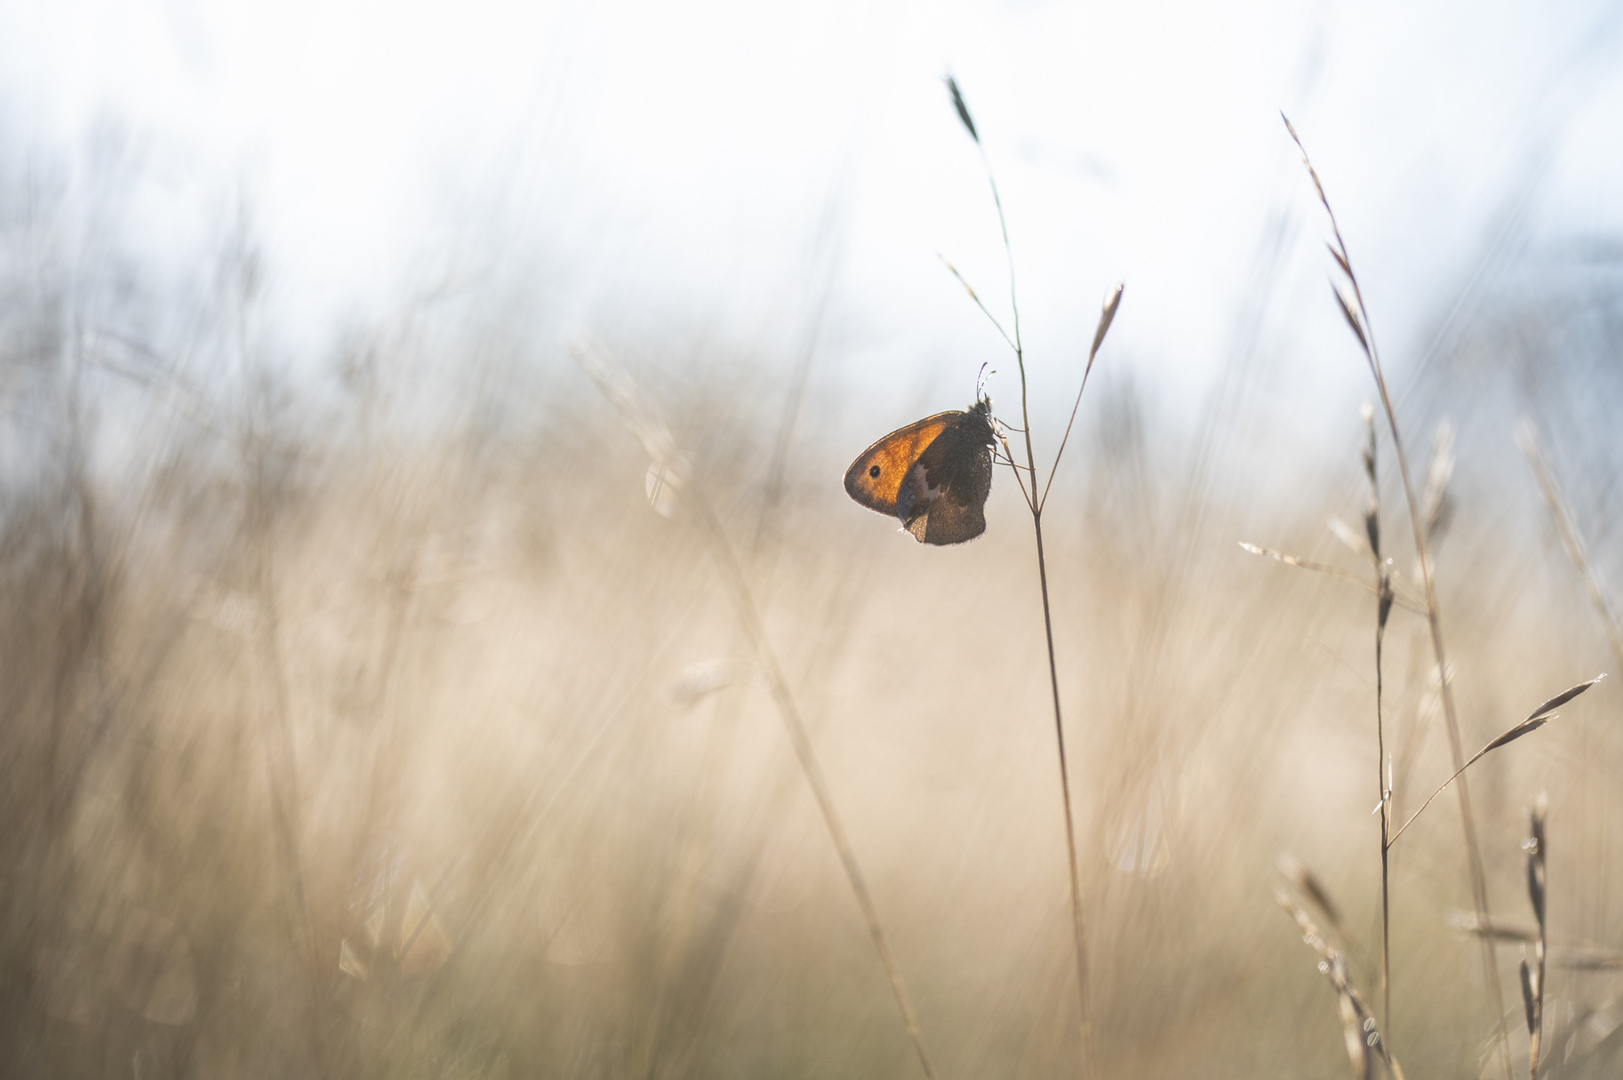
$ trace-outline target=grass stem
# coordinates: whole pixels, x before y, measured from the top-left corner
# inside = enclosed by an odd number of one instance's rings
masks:
[[[912,1002],[852,844],[841,819],[793,695],[759,617],[743,567],[703,491],[691,476],[691,469],[654,405],[645,397],[634,379],[602,345],[587,334],[570,344],[570,350],[646,448],[659,474],[669,480],[674,505],[685,508],[697,527],[725,581],[738,620],[781,719],[805,779],[810,788],[887,975],[926,1080],[934,1080],[935,1073]]]
[[[1095,1053],[1091,1013],[1088,959],[1068,761],[1059,687],[1042,523],[1043,508],[1070,433],[1092,364],[1114,317],[1122,291],[1120,285],[1107,297],[1067,427],[1047,480],[1039,492],[1029,410],[1029,392],[1020,327],[1015,268],[1004,209],[990,160],[956,81],[950,77],[946,81],[957,115],[975,144],[985,170],[997,215],[1006,259],[1012,318],[1012,338],[955,268],[946,263],[1012,349],[1018,366],[1026,475],[1032,480],[1029,492],[1017,465],[1010,459],[1032,518],[1041,594],[1063,806],[1070,893],[1070,902],[1078,997],[1081,1073],[1085,1078],[1093,1076]]]
[[[1457,791],[1468,862],[1474,909],[1480,919],[1490,919],[1485,873],[1465,769],[1457,710],[1448,681],[1449,667],[1429,549],[1400,431],[1364,300],[1332,208],[1304,147],[1288,118],[1282,116],[1292,139],[1296,143],[1328,218],[1334,240],[1329,250],[1352,291],[1352,301],[1338,288],[1335,297],[1369,364],[1391,435],[1412,528],[1416,555],[1422,577],[1427,621],[1439,676],[1439,690],[1452,759],[1460,781]],[[1503,989],[1491,944],[1483,942],[1482,960],[1494,1027],[1498,1036],[1505,1080],[1513,1080],[1508,1037],[1500,1020],[1505,1014]]]

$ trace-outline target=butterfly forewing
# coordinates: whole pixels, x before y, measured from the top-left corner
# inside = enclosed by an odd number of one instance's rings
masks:
[[[846,492],[861,505],[888,515],[896,515],[898,495],[914,464],[962,411],[948,411],[925,418],[895,431],[876,442],[856,458],[845,475],[844,482]]]

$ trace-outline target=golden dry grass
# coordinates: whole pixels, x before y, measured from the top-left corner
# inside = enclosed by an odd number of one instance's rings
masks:
[[[276,385],[231,329],[253,290],[223,294],[212,353],[255,375],[181,393],[163,348],[134,383],[61,325],[123,325],[124,313],[69,290],[62,305],[18,285],[7,327],[9,460],[0,528],[0,762],[0,1051],[7,1076],[904,1077],[917,1069],[888,984],[702,536],[648,509],[639,444],[558,348],[488,326],[371,339],[373,379]],[[1343,910],[1351,975],[1373,1002],[1379,978],[1371,596],[1345,582],[1245,555],[1243,539],[1365,573],[1323,522],[1362,514],[1356,402],[1310,402],[1337,436],[1308,447],[1270,443],[1274,413],[1216,401],[1204,439],[1173,433],[1117,372],[1084,405],[1073,458],[1045,517],[1062,694],[1067,712],[1101,1076],[1340,1075],[1347,1066],[1334,994],[1273,898],[1283,851],[1310,865]],[[846,822],[941,1076],[1071,1077],[1078,1058],[1063,835],[1031,538],[1005,472],[995,480],[987,537],[958,549],[926,550],[843,498],[836,480],[853,446],[814,376],[775,500],[763,498],[783,395],[780,356],[690,360],[678,349],[632,361],[712,497]],[[1561,689],[1608,668],[1608,646],[1524,469],[1501,452],[1510,410],[1486,398],[1482,366],[1416,383],[1413,444],[1444,410],[1461,422],[1455,517],[1436,562],[1468,753]],[[1472,769],[1493,914],[1525,924],[1525,808],[1547,791],[1551,956],[1564,942],[1623,946],[1615,906],[1617,679]],[[1476,1075],[1490,1033],[1476,945],[1446,922],[1471,902],[1457,812],[1441,799],[1393,850],[1393,1046],[1411,1075]],[[1399,609],[1388,632],[1386,675],[1399,821],[1449,773],[1423,621]],[[1545,1059],[1577,1076],[1615,1069],[1616,975],[1551,965],[1546,1014]],[[1617,461],[1583,434],[1555,434],[1582,472],[1569,482],[1602,564]],[[1549,382],[1511,396],[1538,415],[1567,390]],[[1412,563],[1393,542],[1399,580],[1414,589]],[[1520,955],[1499,949],[1507,987]]]

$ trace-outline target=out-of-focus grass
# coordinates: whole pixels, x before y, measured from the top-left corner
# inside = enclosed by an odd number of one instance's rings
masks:
[[[8,235],[0,635],[0,1071],[12,1076],[271,1077],[899,1076],[917,1068],[860,918],[700,538],[646,505],[639,448],[551,341],[519,343],[499,324],[377,334],[352,351],[348,384],[270,379],[253,320],[255,287],[240,256],[205,300],[126,292],[28,248],[22,227]],[[1375,987],[1379,871],[1372,831],[1372,598],[1345,583],[1250,558],[1233,543],[1244,538],[1362,571],[1322,523],[1361,512],[1355,410],[1324,402],[1346,445],[1278,448],[1317,482],[1261,505],[1218,447],[1235,430],[1256,446],[1255,417],[1216,415],[1216,441],[1193,451],[1119,377],[1084,407],[1083,443],[1047,514],[1063,693],[1069,713],[1101,1072],[1106,1075],[1334,1075],[1346,1068],[1334,998],[1272,896],[1285,849],[1313,867],[1344,910],[1354,978]],[[761,499],[783,393],[778,356],[692,363],[678,350],[636,360],[715,499],[829,776],[943,1076],[1072,1076],[1076,1058],[1065,868],[1034,568],[1006,474],[996,479],[987,537],[956,550],[923,549],[842,497],[835,479],[854,447],[828,444],[818,395],[808,397],[776,506]],[[1478,746],[1554,691],[1607,668],[1606,644],[1514,458],[1489,454],[1509,432],[1477,383],[1433,371],[1420,419],[1454,408],[1462,431],[1455,518],[1437,559],[1468,747]],[[1617,945],[1614,680],[1474,773],[1494,914],[1524,922],[1524,807],[1548,790],[1551,938]],[[1393,1045],[1412,1076],[1473,1073],[1488,1035],[1475,948],[1444,921],[1470,901],[1457,821],[1439,804],[1393,850]],[[1387,675],[1399,818],[1448,773],[1423,622],[1399,610],[1388,634]],[[1579,1050],[1616,1029],[1615,975],[1551,969],[1548,1018],[1606,1005]],[[1574,499],[1606,511],[1618,460],[1546,426],[1582,466]]]

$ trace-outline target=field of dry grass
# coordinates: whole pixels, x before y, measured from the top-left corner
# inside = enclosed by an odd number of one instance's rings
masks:
[[[843,497],[837,476],[868,436],[850,430],[849,393],[814,363],[802,394],[789,356],[699,343],[652,350],[598,328],[680,444],[717,527],[651,511],[639,439],[554,339],[532,339],[476,307],[361,333],[313,376],[285,377],[257,311],[252,258],[230,250],[200,296],[147,290],[106,251],[65,259],[50,217],[15,201],[2,239],[0,537],[0,1073],[21,1077],[898,1077],[920,1068],[852,890],[795,755],[723,563],[737,565],[866,879],[939,1077],[1074,1077],[1079,1051],[1064,836],[1031,528],[1006,469],[995,478],[986,537],[954,549],[926,549]],[[1349,976],[1380,1012],[1380,884],[1373,595],[1357,583],[1246,554],[1244,540],[1373,578],[1369,562],[1325,525],[1334,516],[1360,531],[1366,503],[1357,400],[1293,401],[1328,435],[1302,446],[1242,356],[1193,432],[1175,431],[1108,349],[1044,521],[1090,966],[1098,1076],[1335,1076],[1348,1068],[1337,996],[1275,896],[1289,852],[1338,905]],[[1428,366],[1399,379],[1398,413],[1422,478],[1439,420],[1458,432],[1434,561],[1467,754],[1560,690],[1615,667],[1605,631],[1510,433],[1517,416],[1537,419],[1601,585],[1616,580],[1619,456],[1612,442],[1619,292],[1506,284]],[[1470,771],[1491,914],[1529,928],[1527,809],[1547,794],[1549,970],[1542,1075],[1613,1076],[1623,1055],[1616,769],[1616,677]],[[1391,1046],[1409,1076],[1501,1076],[1478,943],[1457,925],[1473,904],[1459,811],[1446,792],[1391,850]],[[1384,718],[1399,823],[1451,772],[1426,619],[1400,605],[1385,631]],[[1400,593],[1422,596],[1398,482],[1380,435],[1385,546]],[[1497,948],[1515,1075],[1528,1067],[1517,967],[1529,944]],[[1051,453],[1062,409],[1033,415]]]

